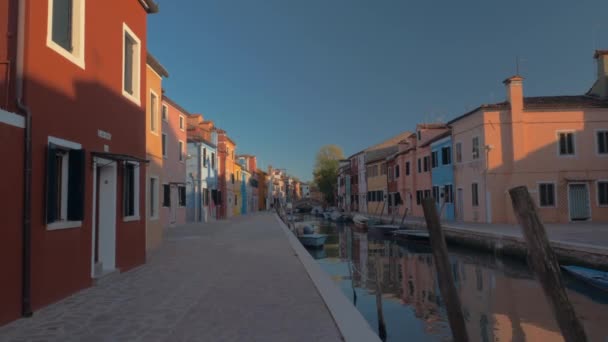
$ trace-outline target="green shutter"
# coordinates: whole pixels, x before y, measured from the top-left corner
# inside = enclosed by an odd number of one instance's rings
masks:
[[[57,202],[56,201],[57,196],[56,192],[57,184],[56,182],[57,178],[57,171],[58,173],[55,157],[56,159],[57,146],[49,142],[47,152],[46,179],[46,223],[50,223],[55,222],[57,218],[56,215]]]
[[[68,198],[67,219],[73,221],[82,221],[84,217],[84,204],[85,182],[85,162],[86,158],[85,154],[85,150],[82,149],[78,150],[69,150],[68,189]]]

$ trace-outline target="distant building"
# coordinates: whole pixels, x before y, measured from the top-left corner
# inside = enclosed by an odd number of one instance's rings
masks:
[[[432,165],[431,175],[432,181],[432,194],[436,201],[437,208],[442,220],[452,221],[455,219],[454,204],[454,176],[451,131],[447,131],[437,136],[430,141]]]
[[[163,110],[166,115],[162,122],[163,163],[162,204],[160,215],[161,221],[164,227],[170,227],[181,224],[186,223],[186,183],[187,137],[186,128],[189,112],[165,95],[163,95]]]
[[[187,129],[188,133],[188,154],[186,178],[187,190],[187,218],[188,222],[207,222],[218,218],[221,204],[219,198],[217,144],[217,135],[213,121],[204,120],[203,115],[195,114],[187,118],[188,125]]]

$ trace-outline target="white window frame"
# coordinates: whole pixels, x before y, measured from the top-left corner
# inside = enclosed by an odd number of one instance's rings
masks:
[[[601,132],[608,132],[608,128],[602,128],[594,130],[595,150],[595,154],[600,157],[608,157],[608,152],[606,153],[600,153],[599,150],[599,143],[598,134]]]
[[[122,38],[122,73],[121,77],[122,81],[121,85],[122,93],[125,97],[132,101],[139,106],[141,106],[141,93],[140,95],[141,87],[141,52],[142,50],[141,41],[137,35],[130,29],[126,23],[123,23]],[[134,94],[132,95],[127,92],[124,88],[125,74],[125,63],[124,59],[125,55],[125,37],[127,33],[135,41],[137,46],[136,53],[133,58],[134,64],[132,68],[134,74],[133,77],[133,86]]]
[[[73,228],[80,228],[82,225],[82,221],[67,221],[68,195],[69,165],[69,153],[66,153],[63,157],[62,168],[61,173],[62,171],[61,208],[61,217],[56,221],[46,225],[46,230],[53,230]],[[48,138],[48,143],[51,143],[66,149],[81,150],[82,146],[81,144],[50,136]]]
[[[553,181],[537,181],[537,188],[536,186],[538,204],[539,208],[556,208],[558,207],[557,186],[557,182]],[[541,202],[541,190],[540,186],[543,184],[552,184],[553,186],[554,205],[542,205]]]
[[[180,115],[179,118],[179,127],[181,131],[184,131],[185,129],[185,117],[182,115]]]
[[[168,122],[169,120],[169,107],[165,104],[163,103],[161,106],[161,117],[162,121]],[[166,117],[163,117],[163,112],[164,109],[166,109],[166,111],[164,111],[166,113]]]
[[[161,152],[164,159],[167,159],[168,157],[168,141],[167,134],[165,133],[161,133]],[[164,147],[163,144],[163,136],[164,138]]]
[[[53,4],[54,0],[48,0],[47,23],[47,34],[46,43],[47,47],[54,51],[82,69],[85,69],[85,17],[86,0],[73,0],[72,19],[72,39],[73,51],[71,52],[54,42],[52,37],[53,17]]]
[[[149,195],[150,207],[154,206],[155,210],[155,215],[149,215],[149,219],[152,220],[158,220],[159,218],[160,205],[158,204],[160,203],[159,198],[159,190],[160,186],[159,177],[154,175],[149,177],[149,182],[151,182],[153,178],[154,179],[156,184],[156,188],[152,190],[152,191]],[[150,183],[146,184],[149,190]],[[155,200],[155,203],[153,203],[153,200]]]
[[[153,134],[158,136],[160,122],[158,113],[159,113],[158,109],[159,107],[160,99],[157,93],[150,89],[150,112],[151,116],[150,118],[151,124],[153,120],[154,122],[154,130],[151,126],[149,131]],[[152,102],[152,96],[156,96],[156,108],[153,108],[151,104]]]
[[[603,208],[608,206],[607,204],[600,204],[599,199],[599,183],[608,183],[608,179],[599,179],[595,181],[596,185],[595,187],[596,197],[596,205],[599,207]]]
[[[185,158],[184,157],[184,142],[182,140],[178,140],[179,158],[179,162],[183,163]],[[181,144],[181,148],[180,146]]]
[[[134,169],[134,214],[130,216],[123,216],[123,222],[136,221],[140,220],[140,202],[139,204],[140,198],[140,169],[141,165],[137,162],[130,161],[126,161],[125,164],[131,164],[135,166]],[[122,179],[124,187],[124,174]],[[124,194],[122,200],[124,202]],[[121,213],[124,215],[124,212]],[[123,206],[124,208],[124,203]]]
[[[459,164],[463,162],[463,160],[462,155],[463,157],[462,150],[462,142],[456,142],[454,145],[454,160],[453,164]],[[460,154],[458,153],[459,151],[460,153]],[[457,157],[460,156],[460,158]]]
[[[471,141],[472,145],[471,146],[471,152],[472,160],[477,160],[481,159],[481,140],[479,136],[472,136]],[[476,139],[478,143],[477,146],[477,156],[475,156],[475,149],[474,151],[475,146],[474,142]]]
[[[563,158],[573,158],[577,156],[577,144],[576,137],[577,135],[575,130],[557,130],[556,133],[557,142],[556,147],[557,147],[556,152],[558,157]],[[563,133],[571,133],[573,137],[572,139],[573,143],[573,154],[561,154],[560,151],[560,134],[562,134]]]

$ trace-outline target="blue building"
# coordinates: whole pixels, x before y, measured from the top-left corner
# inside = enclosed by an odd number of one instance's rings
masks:
[[[220,202],[218,175],[217,134],[208,122],[202,121],[191,123],[191,117],[189,120],[187,151],[188,155],[186,169],[186,198],[187,222],[206,222],[218,218]]]
[[[454,174],[453,165],[451,131],[440,135],[431,143],[432,191],[433,197],[436,199],[438,211],[441,210],[440,214],[442,220],[453,221],[455,217],[454,200]]]

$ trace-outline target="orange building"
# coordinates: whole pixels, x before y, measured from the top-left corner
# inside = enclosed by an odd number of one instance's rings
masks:
[[[145,262],[145,194],[144,190],[146,149],[145,131],[146,103],[146,30],[147,14],[158,11],[153,0],[70,1],[61,3],[50,1],[26,1],[8,0],[0,3],[0,22],[7,23],[0,28],[0,55],[10,63],[1,65],[7,72],[0,72],[1,101],[0,128],[3,155],[15,163],[6,172],[1,188],[2,192],[14,194],[2,201],[2,229],[0,233],[0,267],[3,273],[0,286],[0,323],[4,323],[66,297],[93,284],[93,279],[115,271],[126,271]]]
[[[235,158],[236,152],[235,154],[236,145],[233,140],[228,137],[226,131],[219,129],[217,130],[218,138],[218,148],[219,170],[220,200],[221,204],[220,213],[220,217],[223,218],[231,217],[235,206],[234,199],[235,195],[234,190],[235,183],[236,183],[234,166],[236,162]]]

